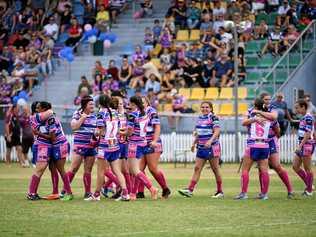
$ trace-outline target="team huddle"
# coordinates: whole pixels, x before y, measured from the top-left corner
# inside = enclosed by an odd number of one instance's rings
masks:
[[[37,191],[41,177],[48,166],[50,170],[53,187],[52,194],[45,198],[49,199],[59,199],[66,201],[73,199],[71,184],[82,163],[84,163],[83,181],[84,187],[84,201],[99,201],[102,194],[107,197],[109,189],[116,187],[112,198],[118,201],[126,201],[144,198],[144,188],[149,189],[152,199],[158,199],[158,190],[152,183],[145,173],[146,166],[162,189],[162,198],[168,198],[171,193],[164,174],[158,167],[160,156],[163,151],[160,135],[160,121],[157,111],[151,107],[148,98],[132,96],[127,103],[120,95],[110,97],[106,95],[101,95],[98,100],[98,112],[95,114],[95,104],[92,97],[86,96],[81,101],[81,107],[73,114],[71,125],[74,137],[72,153],[72,162],[69,170],[65,172],[65,163],[70,151],[70,146],[65,136],[60,122],[54,113],[49,102],[33,102],[32,107],[32,115],[30,121],[35,137],[33,148],[33,163],[37,165],[31,179],[27,199],[32,200],[37,200],[41,199]],[[258,199],[267,200],[269,187],[269,167],[274,169],[286,187],[288,199],[294,197],[293,189],[287,171],[280,165],[279,150],[280,129],[277,120],[277,113],[270,104],[271,99],[269,95],[264,93],[254,101],[254,105],[248,111],[247,117],[243,120],[242,125],[247,127],[248,135],[245,152],[243,157],[241,177],[241,193],[234,199],[243,200],[248,198],[249,173],[253,162],[257,163],[259,171],[260,191]],[[196,156],[194,172],[187,188],[177,190],[182,196],[192,197],[194,189],[199,180],[204,165],[208,160],[215,176],[217,189],[212,198],[224,198],[222,179],[219,168],[221,156],[220,133],[220,120],[213,112],[212,102],[204,101],[200,105],[201,114],[197,119],[194,133],[194,140],[191,148],[192,152],[196,151]],[[311,160],[315,145],[315,122],[313,116],[307,112],[307,103],[303,100],[299,100],[295,105],[296,111],[303,116],[300,121],[298,133],[298,144],[294,154],[293,169],[304,182],[306,187],[303,196],[313,196],[313,174],[311,166]],[[97,167],[97,179],[94,193],[91,189],[91,177],[92,169],[95,163]],[[63,187],[60,194],[58,188],[59,174],[63,182]]]

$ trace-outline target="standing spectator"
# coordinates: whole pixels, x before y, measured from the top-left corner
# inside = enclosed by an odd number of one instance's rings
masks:
[[[142,9],[143,15],[145,17],[147,16],[152,17],[153,11],[153,4],[152,0],[144,0],[143,3],[140,4]]]
[[[110,3],[110,8],[109,8],[111,16],[112,23],[116,24],[117,20],[117,18],[118,14],[125,10],[127,7],[127,5],[126,0],[111,0]]]
[[[197,7],[196,2],[197,1],[193,0],[191,1],[191,5],[187,10],[187,14],[186,12],[187,18],[187,24],[189,29],[193,29],[197,28],[200,22],[201,14],[201,10]]]
[[[21,129],[18,116],[18,109],[17,105],[13,105],[15,106],[10,107],[6,114],[5,119],[5,128],[6,152],[6,164],[10,164],[11,160],[11,152],[13,147],[15,147],[17,153],[17,157],[19,161],[20,165],[24,166],[25,164],[22,154],[22,150],[20,136],[21,134],[20,129]]]
[[[304,94],[304,97],[303,97],[307,104],[308,104],[307,113],[309,113],[313,115],[315,118],[316,116],[316,108],[313,104],[311,100],[311,95],[309,94]]]
[[[24,157],[25,165],[27,168],[29,165],[28,153],[34,142],[34,138],[32,128],[30,123],[30,119],[31,113],[29,108],[26,104],[22,109],[23,109],[21,116],[19,116],[19,120],[22,130],[22,153]]]
[[[162,25],[161,27],[160,22],[157,18],[154,22],[154,25],[152,29],[154,40],[154,44],[155,46],[157,42],[158,43],[162,30]]]

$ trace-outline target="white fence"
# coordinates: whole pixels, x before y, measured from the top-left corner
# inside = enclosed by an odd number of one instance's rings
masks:
[[[163,153],[161,159],[164,162],[194,162],[195,154],[190,151],[191,146],[193,139],[192,135],[188,134],[166,134],[161,136],[163,143]],[[284,135],[280,140],[280,155],[282,163],[291,163],[293,158],[294,151],[297,143],[296,136],[294,135]],[[222,160],[225,162],[235,162],[235,158],[234,154],[235,150],[235,140],[233,134],[222,134],[220,138],[221,145],[222,151]],[[6,149],[4,137],[0,135],[0,160],[4,161],[5,157],[5,151]],[[241,158],[244,151],[246,139],[246,135],[241,133],[239,148]],[[73,140],[72,136],[68,134],[67,138],[71,145]],[[16,155],[14,151],[12,154],[12,160],[16,161]],[[313,161],[316,158],[314,153]],[[71,156],[67,159],[70,160]]]

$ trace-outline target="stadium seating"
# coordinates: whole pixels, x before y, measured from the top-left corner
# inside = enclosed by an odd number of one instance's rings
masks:
[[[231,88],[221,88],[221,90],[220,94],[219,99],[228,99],[228,100],[233,98],[233,89]]]
[[[217,114],[224,116],[229,116],[233,115],[234,112],[233,105],[232,103],[224,103],[222,104],[221,105],[219,111],[219,113]]]
[[[212,88],[207,88],[206,90],[206,94],[204,99],[209,100],[216,100],[218,97],[219,91],[218,93],[218,88],[214,87],[210,87]]]
[[[238,90],[238,98],[241,99],[246,99],[247,97],[247,88],[245,87],[239,87]]]
[[[178,93],[188,99],[190,98],[191,92],[190,88],[180,88]]]
[[[200,30],[191,30],[190,33],[190,41],[195,41],[200,40]]]
[[[203,100],[205,96],[205,92],[204,88],[193,88],[191,93],[190,100]]]
[[[189,41],[189,31],[187,30],[178,30],[176,40],[179,41]]]

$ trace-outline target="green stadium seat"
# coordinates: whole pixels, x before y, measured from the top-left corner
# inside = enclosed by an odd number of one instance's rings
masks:
[[[268,20],[268,15],[264,13],[259,13],[256,17],[255,24],[258,25],[259,25],[262,20],[264,20],[266,23]]]
[[[247,98],[248,100],[252,100],[256,98],[256,94],[254,88],[248,88]]]
[[[268,55],[267,55],[259,61],[259,63],[258,67],[263,68],[269,68],[273,66],[273,60],[272,56]]]
[[[251,41],[247,43],[246,46],[246,53],[255,53],[261,50],[260,45],[257,41]]]
[[[259,79],[260,81],[261,77],[261,76],[259,72],[248,72],[247,74],[246,81],[245,79],[244,84],[254,84],[258,82]]]
[[[248,68],[250,68],[248,67],[253,68],[258,66],[258,58],[254,57],[247,57],[246,67]]]
[[[296,55],[290,55],[289,61],[290,63],[290,67],[297,67],[299,65],[301,60],[300,59],[300,55],[298,54],[294,54]]]
[[[313,42],[311,41],[304,41],[303,44],[303,51],[305,52],[309,52],[314,46]]]
[[[267,24],[270,25],[275,25],[277,16],[278,16],[278,13],[276,12],[272,12],[268,15]]]

